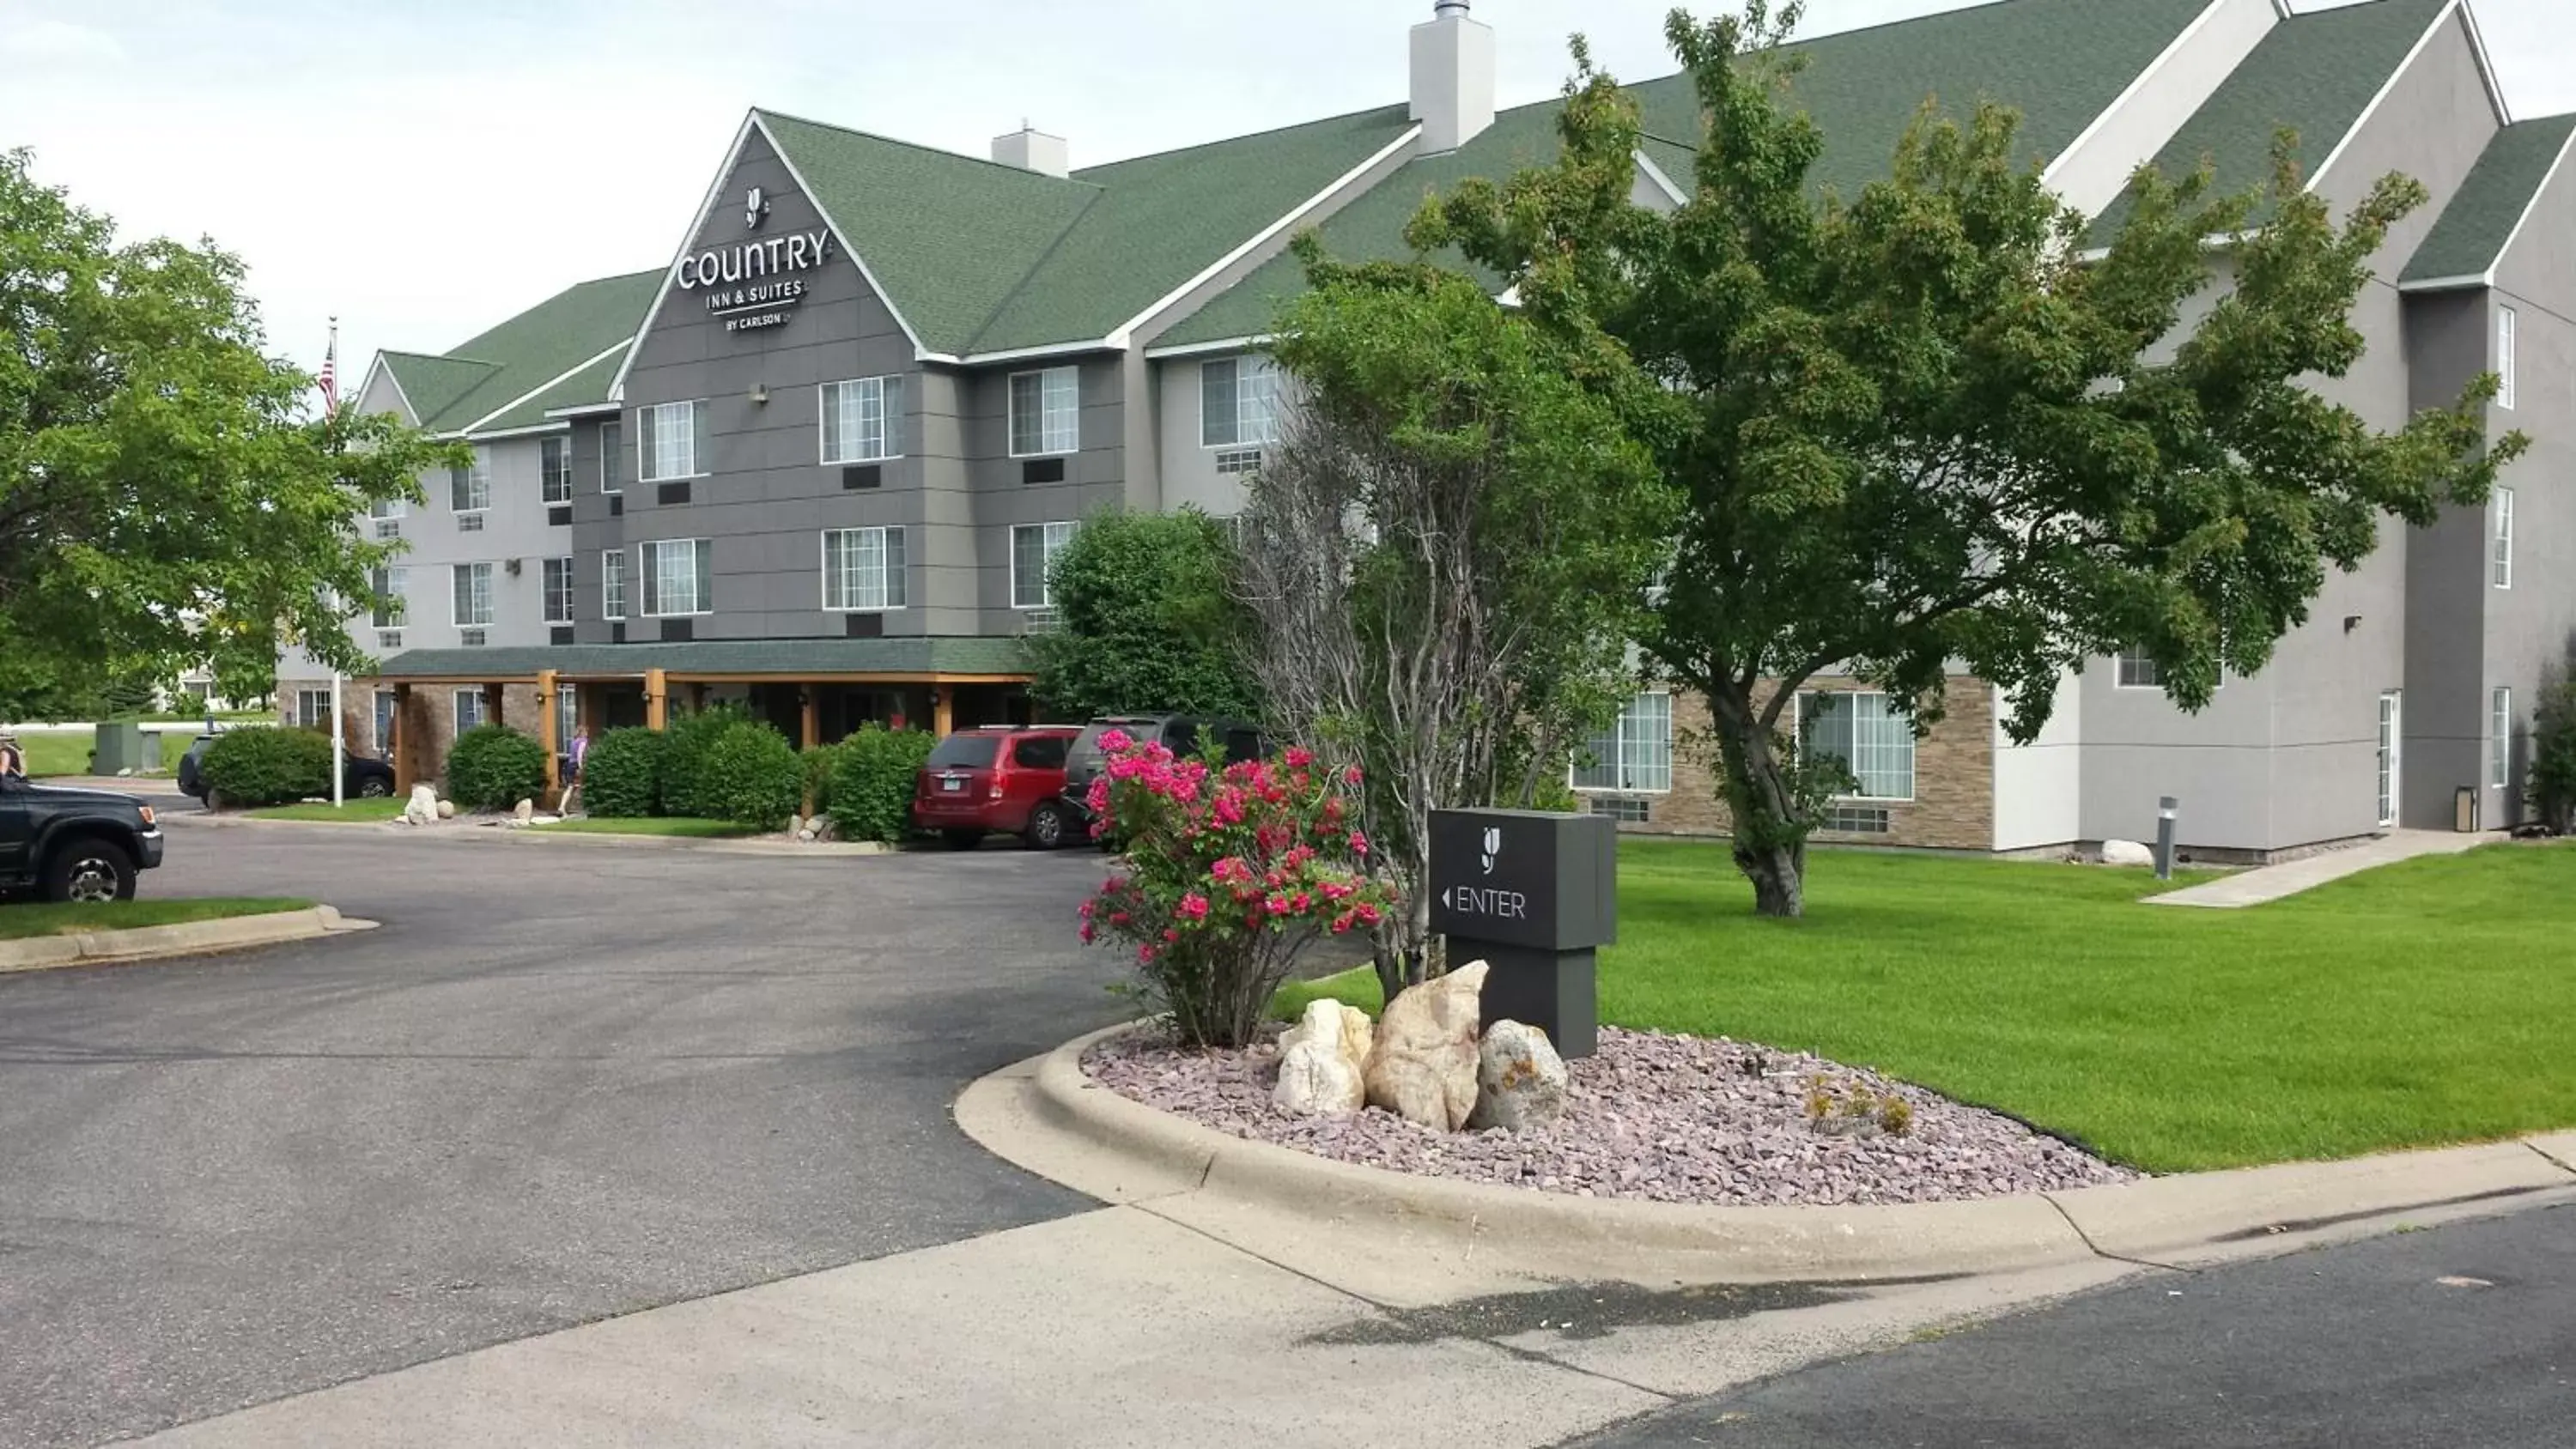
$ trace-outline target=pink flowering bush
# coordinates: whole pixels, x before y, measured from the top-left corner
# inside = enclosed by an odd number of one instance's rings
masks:
[[[1242,1046],[1259,1030],[1272,997],[1305,948],[1327,935],[1367,934],[1396,904],[1391,888],[1363,871],[1369,845],[1342,791],[1358,782],[1318,770],[1310,753],[1293,747],[1273,760],[1246,761],[1219,769],[1113,730],[1100,738],[1108,766],[1090,789],[1096,833],[1125,842],[1129,861],[1081,908],[1083,941],[1108,938],[1133,951],[1146,993],[1171,1013],[1182,1041],[1195,1045]]]

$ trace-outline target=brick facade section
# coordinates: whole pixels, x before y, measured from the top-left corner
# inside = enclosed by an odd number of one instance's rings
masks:
[[[456,736],[454,696],[463,685],[417,685],[412,688],[408,708],[397,728],[413,731],[412,739],[428,742],[414,760],[424,782],[442,783],[446,755]],[[343,712],[351,748],[364,751],[373,733],[374,696],[377,690],[394,688],[393,681],[352,678],[343,684]],[[502,722],[534,738],[541,738],[542,724],[538,692],[533,685],[505,685]],[[300,688],[328,688],[328,681],[281,681],[278,686],[280,723],[293,726],[296,692]]]
[[[1813,838],[1821,843],[1992,851],[1994,836],[1994,715],[1992,690],[1983,680],[1956,674],[1945,683],[1945,717],[1916,743],[1915,798],[1910,802],[1854,802],[1887,812],[1889,828],[1885,833],[1820,830]],[[1709,712],[1702,696],[1677,692],[1673,701],[1673,788],[1669,794],[1643,796],[1650,816],[1645,822],[1622,822],[1623,833],[1682,836],[1723,836],[1731,833],[1731,816],[1723,800]],[[1818,692],[1853,692],[1864,687],[1849,679],[1827,678],[1806,686]]]

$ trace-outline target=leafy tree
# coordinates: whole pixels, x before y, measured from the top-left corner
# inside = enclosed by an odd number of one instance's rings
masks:
[[[1454,244],[1517,288],[1525,315],[1581,344],[1606,332],[1670,392],[1626,413],[1688,505],[1666,594],[1642,640],[1655,666],[1708,698],[1740,865],[1765,915],[1800,914],[1805,845],[1829,793],[1782,728],[1799,686],[1839,669],[1888,691],[1923,728],[1937,719],[1944,672],[1959,663],[2006,693],[2013,738],[2036,737],[2062,675],[2107,652],[2143,648],[2182,707],[2202,708],[2223,674],[2259,671],[2322,587],[2327,563],[2350,570],[2373,548],[2383,515],[2426,524],[2446,505],[2479,503],[2520,436],[2485,447],[2482,413],[2493,379],[2386,435],[2304,383],[2349,372],[2364,346],[2348,315],[2390,224],[2423,202],[2422,187],[2385,178],[2340,227],[2299,178],[2293,137],[2280,138],[2272,184],[2250,195],[2215,195],[2208,172],[2174,181],[2143,170],[2106,250],[2015,155],[2016,115],[1986,104],[1962,125],[1926,107],[1898,146],[1890,173],[1849,199],[1819,194],[1810,178],[1824,139],[1794,98],[1799,57],[1778,49],[1802,9],[1749,0],[1742,13],[1702,23],[1676,10],[1665,35],[1695,83],[1706,121],[1691,198],[1668,215],[1633,206],[1614,166],[1638,137],[1637,111],[1577,45],[1561,161],[1427,204],[1416,242]],[[2219,282],[2226,296],[2170,348],[2184,302]]]
[[[1243,590],[1256,616],[1257,670],[1285,735],[1365,773],[1362,813],[1371,872],[1392,881],[1407,907],[1374,923],[1377,969],[1389,995],[1429,973],[1428,816],[1440,808],[1530,804],[1564,773],[1573,743],[1608,720],[1635,686],[1624,656],[1675,516],[1649,452],[1628,436],[1615,398],[1656,389],[1607,339],[1568,335],[1496,306],[1475,280],[1425,264],[1335,264],[1306,236],[1297,243],[1313,287],[1281,316],[1276,353],[1298,388],[1284,440],[1254,479],[1244,520]]]
[[[1036,667],[1032,695],[1048,717],[1075,720],[1110,714],[1173,711],[1241,718],[1256,714],[1259,694],[1242,661],[1247,621],[1233,591],[1235,551],[1225,528],[1194,508],[1169,514],[1107,513],[1088,520],[1060,555],[1049,576],[1061,627],[1028,640]]]
[[[418,495],[417,473],[452,461],[456,451],[380,415],[309,418],[310,377],[262,353],[263,335],[237,259],[207,243],[193,248],[164,238],[119,244],[110,220],[33,181],[26,151],[0,153],[0,427],[0,699],[74,687],[101,670],[164,679],[209,656],[234,694],[262,694],[281,641],[300,640],[322,663],[357,670],[365,659],[345,634],[343,601],[367,597],[370,571],[389,551],[360,533],[358,518],[372,501]]]

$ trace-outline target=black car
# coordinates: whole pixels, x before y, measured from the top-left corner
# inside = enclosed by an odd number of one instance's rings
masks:
[[[157,867],[162,862],[164,841],[153,809],[134,797],[113,792],[37,785],[15,775],[0,776],[0,893],[34,891],[49,901],[96,902],[133,898],[138,870]]]
[[[1211,738],[1222,739],[1224,762],[1230,764],[1266,756],[1270,746],[1257,726],[1243,721],[1177,714],[1104,717],[1089,722],[1068,750],[1063,798],[1078,829],[1088,835],[1093,821],[1087,804],[1091,785],[1105,767],[1105,753],[1098,744],[1101,735],[1117,729],[1140,741],[1160,741],[1176,756],[1197,756]]]
[[[395,779],[392,767],[385,761],[352,753],[344,758],[343,793],[350,798],[384,798],[394,794]],[[179,790],[212,808],[208,790],[201,776],[201,757],[217,736],[210,734],[199,734],[176,766],[176,779]]]

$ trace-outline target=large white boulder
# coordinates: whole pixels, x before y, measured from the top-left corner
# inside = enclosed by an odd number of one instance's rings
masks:
[[[1478,1097],[1466,1125],[1477,1130],[1495,1127],[1518,1133],[1552,1124],[1564,1114],[1568,1088],[1568,1069],[1542,1029],[1506,1019],[1487,1027],[1479,1050]]]
[[[2148,846],[2136,841],[2120,839],[2104,840],[2100,859],[2105,866],[2152,867],[2155,863],[2154,853]]]
[[[1464,1127],[1477,1099],[1480,995],[1489,964],[1479,960],[1399,993],[1382,1014],[1363,1072],[1368,1103],[1444,1132]]]
[[[401,818],[407,823],[415,825],[427,825],[440,818],[437,793],[434,787],[426,783],[414,785]]]
[[[525,827],[530,823],[534,814],[534,803],[532,799],[522,798],[516,802],[513,810],[512,819],[514,826]]]
[[[1280,1037],[1279,1077],[1273,1093],[1274,1107],[1289,1115],[1306,1116],[1356,1113],[1366,1104],[1364,1069],[1374,1034],[1366,1013],[1332,1000],[1311,1001],[1300,1021]]]
[[[435,808],[438,819],[453,819],[457,813],[457,808],[453,801],[444,799],[436,800]]]

